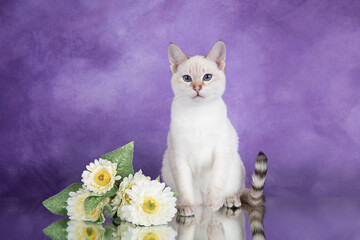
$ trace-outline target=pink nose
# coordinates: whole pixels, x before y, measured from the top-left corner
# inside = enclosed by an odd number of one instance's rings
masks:
[[[194,89],[196,92],[196,93],[200,93],[199,92],[201,89],[201,87],[199,86],[195,86]]]

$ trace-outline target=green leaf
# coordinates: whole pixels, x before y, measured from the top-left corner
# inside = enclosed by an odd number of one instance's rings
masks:
[[[97,224],[101,224],[105,222],[105,218],[103,213],[102,210],[101,208],[101,213],[99,219],[94,222],[91,222]]]
[[[159,175],[156,179],[159,183],[160,181],[160,177]]]
[[[176,192],[175,191],[173,196],[176,197],[180,194]]]
[[[104,204],[103,208],[106,216],[108,217],[112,217],[112,207],[107,203],[105,204]]]
[[[123,178],[129,176],[129,174],[134,174],[133,165],[132,167],[133,154],[134,142],[131,142],[113,151],[102,156],[101,158],[104,159],[108,160],[114,163],[117,163],[117,175],[119,175]]]
[[[67,216],[67,209],[66,211],[67,204],[67,200],[69,197],[69,193],[71,192],[75,192],[81,188],[82,187],[82,183],[74,183],[69,186],[59,193],[47,199],[42,202],[43,204],[47,209],[53,213],[58,215]]]
[[[116,194],[117,190],[117,187],[114,185],[115,186],[103,195],[101,196],[90,196],[85,199],[84,204],[86,217],[88,217],[94,209],[98,208],[97,207],[100,203],[102,201],[107,197],[110,197]]]
[[[56,222],[47,227],[48,228],[43,229],[43,233],[54,240],[60,240],[67,239],[67,231],[66,231],[68,224],[69,219],[67,218],[65,219],[63,219]]]

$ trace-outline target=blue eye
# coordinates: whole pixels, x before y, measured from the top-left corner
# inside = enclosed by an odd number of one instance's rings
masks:
[[[212,74],[205,74],[203,78],[204,81],[208,81],[212,79]]]
[[[184,81],[187,82],[191,82],[192,80],[192,78],[188,75],[184,75],[183,78]]]

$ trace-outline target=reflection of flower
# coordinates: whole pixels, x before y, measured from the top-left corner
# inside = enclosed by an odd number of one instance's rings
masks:
[[[100,224],[93,224],[80,221],[68,221],[68,226],[66,230],[68,234],[68,240],[83,240],[87,239],[92,240],[101,239],[103,228]]]
[[[132,224],[123,222],[118,228],[118,235],[121,239],[132,240],[139,240],[137,239],[146,240],[175,240],[175,238],[177,234],[178,233],[171,228],[172,227],[166,226],[158,226],[144,227],[136,226]]]
[[[127,188],[131,190],[133,186],[134,186],[141,181],[150,181],[151,179],[142,174],[141,170],[134,174],[134,177],[131,173],[129,176],[124,178],[120,185],[116,195],[111,204],[113,211],[113,215],[117,210],[117,216],[122,217],[121,207],[119,206],[129,205],[130,203],[130,198],[128,194],[126,192]]]
[[[126,222],[121,222],[121,223],[117,228],[116,230],[112,232],[112,238],[113,236],[112,240],[117,240],[126,239],[123,236],[124,232],[127,232],[129,228],[133,227],[137,227],[136,226],[130,223]]]
[[[99,219],[102,209],[103,205],[109,200],[107,198],[102,201],[97,207],[89,216],[88,218],[86,217],[85,212],[84,202],[87,197],[90,196],[91,192],[87,189],[84,189],[80,188],[77,192],[70,192],[69,195],[70,196],[67,201],[67,205],[68,205],[66,208],[68,215],[71,220],[84,221],[95,221]]]
[[[117,231],[117,226],[113,224],[115,223],[109,222],[104,225],[104,230],[105,228],[106,234],[107,236],[110,236],[108,235],[107,234],[109,234],[109,232],[111,232],[111,236],[113,237],[110,238],[106,237],[105,239],[114,240],[120,240],[120,235],[118,238]]]
[[[82,176],[82,181],[86,188],[97,194],[103,194],[108,191],[114,186],[115,180],[120,180],[121,178],[120,176],[116,176],[116,172],[117,164],[100,158],[99,160],[95,160],[95,162],[90,164],[86,166],[87,170],[83,171]]]
[[[165,184],[161,183],[156,180],[151,181],[141,181],[135,185],[125,191],[128,195],[130,199],[130,205],[125,205],[121,206],[122,218],[134,224],[142,225],[146,226],[166,224],[168,222],[173,218],[177,211],[175,207],[176,203],[176,199],[173,192],[171,192],[169,187],[165,188]]]

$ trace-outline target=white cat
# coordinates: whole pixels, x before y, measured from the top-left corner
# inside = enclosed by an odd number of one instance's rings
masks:
[[[245,190],[244,182],[245,170],[238,152],[238,136],[227,115],[227,109],[222,97],[225,90],[226,79],[225,74],[225,68],[226,50],[224,42],[218,41],[206,56],[198,56],[188,57],[174,44],[169,45],[168,52],[170,67],[172,74],[171,83],[174,94],[171,110],[171,123],[167,141],[168,147],[163,157],[162,176],[164,180],[174,191],[179,193],[177,205],[180,216],[190,216],[194,215],[196,205],[205,203],[213,212],[219,209],[224,205],[228,207],[240,207],[241,203],[240,198],[241,194],[248,200],[253,200],[252,203],[262,202],[263,196],[263,189],[267,167],[266,158],[262,153],[256,164],[253,180],[252,188]]]

